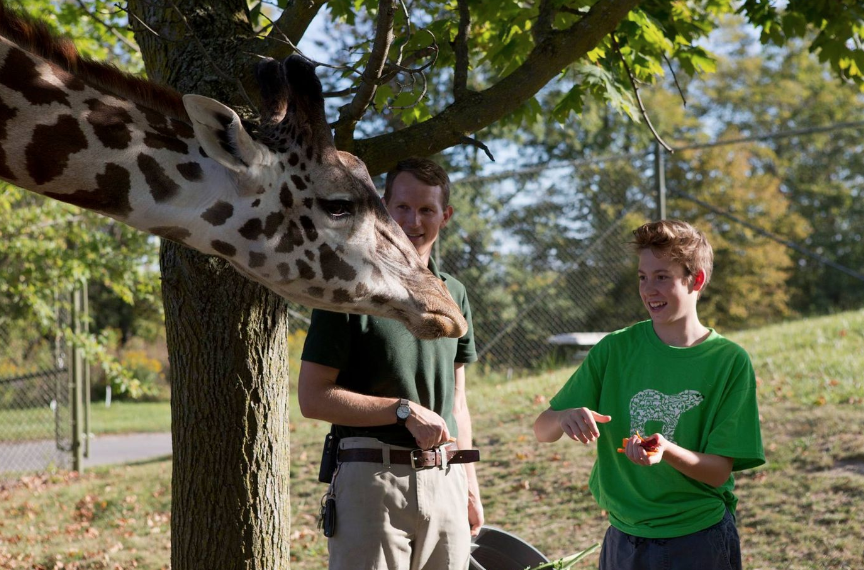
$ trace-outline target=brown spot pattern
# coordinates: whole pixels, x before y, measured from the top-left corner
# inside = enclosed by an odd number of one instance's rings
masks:
[[[8,53],[0,72],[0,83],[22,94],[27,101],[33,105],[48,105],[52,103],[58,103],[70,107],[67,95],[64,90],[50,83],[41,77],[36,67],[35,61],[21,50],[13,47]]]
[[[188,145],[184,142],[173,136],[169,136],[158,133],[149,132],[145,132],[144,140],[144,144],[153,149],[166,149],[170,151],[182,154],[188,154]]]
[[[180,188],[178,184],[168,176],[160,164],[151,156],[141,153],[138,157],[137,161],[139,169],[141,170],[150,189],[151,194],[156,202],[161,202],[169,200],[179,192]]]
[[[190,124],[175,119],[171,119],[171,124],[175,135],[186,139],[190,139],[194,138],[194,130]]]
[[[280,191],[280,201],[285,208],[289,210],[293,208],[293,195],[287,183],[287,182],[282,184]]]
[[[283,279],[288,281],[292,280],[291,275],[291,268],[289,264],[284,262],[277,265],[277,269]]]
[[[7,136],[6,125],[8,121],[14,118],[17,114],[17,110],[13,108],[6,106],[4,102],[0,98],[0,142],[5,141]],[[6,161],[6,156],[1,144],[0,147],[0,177],[12,181],[17,179],[12,172]]]
[[[314,262],[315,258],[315,254],[313,251],[309,250],[305,250],[304,253],[307,258],[309,260]]]
[[[219,240],[213,240],[211,243],[211,247],[217,252],[222,255],[229,257],[233,257],[236,253],[236,249],[233,245],[223,241]]]
[[[86,120],[92,125],[97,137],[104,146],[113,149],[124,149],[128,147],[132,139],[131,131],[127,125],[133,122],[132,118],[125,109],[105,104],[97,99],[88,99],[85,103],[91,108]]]
[[[366,297],[370,292],[369,288],[363,283],[361,282],[356,285],[355,290],[355,297],[358,298]]]
[[[299,157],[296,152],[292,152],[289,157],[288,161],[289,165],[293,167],[296,166],[299,161]]]
[[[249,257],[249,268],[256,268],[264,266],[266,261],[266,255],[262,253],[256,252],[250,252]]]
[[[306,216],[301,216],[300,219],[301,226],[302,226],[305,233],[306,237],[310,242],[314,242],[318,236],[317,230],[312,219]]]
[[[351,301],[351,295],[346,289],[340,288],[334,291],[332,299],[334,303],[342,304],[347,303]]]
[[[203,176],[203,171],[200,164],[193,162],[184,163],[178,164],[176,168],[183,178],[188,181],[193,182],[201,180]]]
[[[320,262],[323,278],[327,281],[337,278],[346,281],[350,281],[356,278],[356,271],[351,265],[346,262],[327,244],[322,244],[319,248]]]
[[[191,236],[191,232],[185,228],[173,226],[160,226],[151,228],[147,231],[162,238],[177,242],[183,244],[186,239]]]
[[[55,125],[39,125],[35,127],[33,136],[25,151],[26,164],[27,172],[34,181],[40,185],[50,181],[61,175],[66,169],[70,156],[88,147],[87,141],[76,119],[70,115],[60,115]]]
[[[296,175],[291,175],[291,179],[297,189],[300,191],[306,190],[307,186],[300,176]]]
[[[301,230],[295,221],[291,220],[286,231],[281,237],[279,243],[276,248],[276,252],[283,253],[287,252],[288,253],[292,252],[294,248],[303,245],[304,241]]]
[[[312,198],[305,198],[303,201],[304,206],[308,209],[311,209],[314,203],[314,199]]]
[[[324,295],[324,289],[320,287],[315,286],[313,287],[309,287],[305,292],[311,297],[321,299]]]
[[[268,239],[273,237],[284,221],[285,217],[281,212],[274,212],[266,217],[264,229],[264,234]]]
[[[302,259],[298,259],[296,262],[297,267],[301,278],[305,280],[313,280],[315,277],[315,273],[312,267]]]
[[[218,226],[222,225],[233,216],[234,208],[232,204],[222,201],[218,201],[201,215],[201,218],[214,226]]]
[[[97,187],[93,190],[78,190],[69,194],[62,194],[50,192],[45,192],[45,196],[78,206],[85,209],[104,213],[109,215],[125,217],[133,210],[129,201],[129,195],[131,187],[131,177],[128,169],[113,163],[108,163],[105,167],[105,173],[95,175]]]

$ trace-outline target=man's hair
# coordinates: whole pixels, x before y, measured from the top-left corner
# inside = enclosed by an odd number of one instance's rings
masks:
[[[400,161],[392,170],[387,173],[385,184],[385,189],[383,199],[388,204],[392,194],[392,189],[393,183],[398,174],[404,172],[408,172],[422,182],[430,186],[437,186],[441,188],[442,208],[446,208],[449,204],[450,190],[450,180],[446,171],[439,165],[430,159],[418,157],[413,157]]]
[[[701,269],[705,274],[705,279],[702,290],[706,287],[711,277],[713,269],[713,250],[705,235],[699,230],[687,223],[679,220],[663,220],[655,222],[647,223],[633,231],[634,239],[632,243],[637,251],[649,249],[659,257],[667,258],[683,266],[685,270],[685,276],[690,284],[695,276]]]

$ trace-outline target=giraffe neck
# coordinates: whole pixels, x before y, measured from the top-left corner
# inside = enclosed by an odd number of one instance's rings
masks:
[[[357,158],[336,150],[326,119],[320,84],[311,65],[297,57],[279,63],[268,59],[258,72],[265,109],[260,134],[250,133],[234,111],[213,99],[174,92],[127,76],[110,67],[79,58],[70,43],[52,36],[44,25],[8,11],[0,0],[0,178],[36,193],[104,214],[138,229],[183,243],[206,254],[220,255],[240,271],[283,297],[315,307],[396,318],[421,338],[462,335],[468,325],[443,284],[424,268],[410,243],[383,208],[364,166]]]
[[[219,242],[211,228],[218,228],[236,196],[225,195],[235,186],[227,169],[205,157],[188,123],[89,86],[60,68],[24,51],[5,40],[0,40],[0,178],[43,195],[112,217],[140,230],[180,241],[201,251],[217,253],[211,242]]]

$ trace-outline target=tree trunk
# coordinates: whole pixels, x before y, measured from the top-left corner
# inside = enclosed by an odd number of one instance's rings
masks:
[[[167,241],[161,251],[162,284],[172,375],[172,423],[173,465],[172,492],[172,570],[269,569],[288,569],[290,517],[289,478],[290,458],[288,404],[287,314],[282,299],[237,274],[228,264],[217,258],[211,258]]]
[[[289,569],[290,500],[289,493],[290,444],[289,431],[288,325],[285,301],[236,273],[226,262],[165,241],[161,251],[162,288],[171,371],[173,468],[172,485],[171,566],[174,570]],[[247,40],[251,32],[241,24],[247,9],[243,0],[174,0],[218,69],[218,73],[187,30],[187,24],[166,0],[130,0],[129,10],[158,33],[158,37],[131,18],[149,76],[184,93],[194,92],[228,102],[238,99],[235,86],[220,78],[220,72],[235,76],[235,70],[248,65],[248,58],[239,56],[238,44]]]

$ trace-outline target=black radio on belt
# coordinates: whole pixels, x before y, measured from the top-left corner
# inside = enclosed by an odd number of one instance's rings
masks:
[[[325,438],[321,461],[319,469],[318,479],[320,482],[330,484],[337,466],[337,462],[339,442],[339,438],[335,432],[335,426],[333,426]]]

